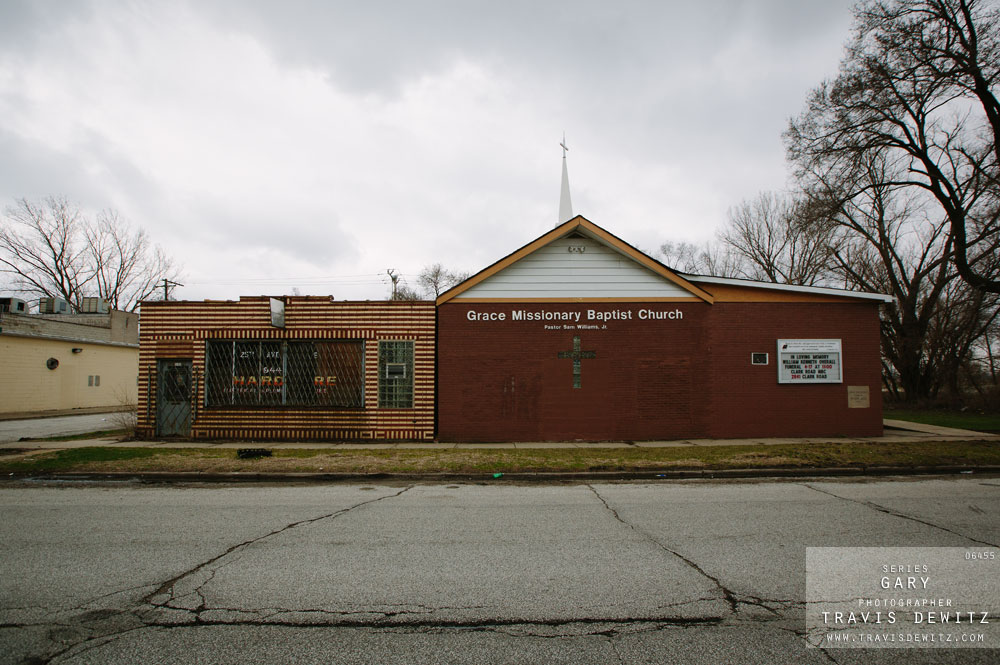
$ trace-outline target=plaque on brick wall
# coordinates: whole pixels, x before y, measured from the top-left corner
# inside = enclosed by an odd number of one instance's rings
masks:
[[[847,386],[848,398],[848,408],[870,408],[870,394],[868,386]]]
[[[841,339],[779,339],[777,343],[778,384],[842,383],[842,366]]]

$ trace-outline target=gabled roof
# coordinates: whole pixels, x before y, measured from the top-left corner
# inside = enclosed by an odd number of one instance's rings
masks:
[[[477,273],[439,296],[436,301],[437,306],[443,304],[519,261],[556,241],[576,233],[586,236],[596,241],[669,281],[692,296],[710,304],[714,301],[713,296],[661,263],[597,225],[578,215]]]

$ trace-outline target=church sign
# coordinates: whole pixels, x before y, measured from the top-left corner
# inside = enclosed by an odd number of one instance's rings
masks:
[[[467,310],[465,317],[468,321],[511,321],[515,322],[530,321],[560,321],[572,323],[591,322],[606,323],[610,321],[683,320],[683,311],[677,307],[652,309],[648,308],[584,309],[565,311],[513,309],[507,312]]]
[[[841,339],[779,339],[777,343],[778,359],[778,384],[827,383],[842,383]]]

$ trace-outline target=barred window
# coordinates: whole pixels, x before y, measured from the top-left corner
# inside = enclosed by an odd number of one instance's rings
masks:
[[[318,406],[356,408],[363,407],[364,371],[364,344],[362,340],[284,342],[280,341],[213,340],[208,342],[206,376],[207,402],[209,406]]]
[[[413,408],[413,369],[414,359],[413,350],[414,346],[412,341],[379,341],[379,407],[386,408]]]

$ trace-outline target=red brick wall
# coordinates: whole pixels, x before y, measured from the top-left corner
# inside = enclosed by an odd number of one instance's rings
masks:
[[[706,413],[711,437],[780,436],[876,436],[882,434],[882,420],[879,325],[877,303],[716,303],[706,336],[712,359],[706,386],[711,396]],[[791,385],[777,383],[776,342],[780,338],[805,339],[841,339],[843,380],[840,384]],[[869,386],[870,408],[848,408],[847,386]],[[751,366],[750,352],[769,352],[768,366]],[[730,367],[734,368],[731,382]]]
[[[466,304],[451,302],[438,307],[438,438],[443,441],[638,440],[715,437],[873,435],[881,434],[881,416],[877,306],[869,303],[732,303],[512,304]],[[778,385],[775,342],[780,338],[834,338],[842,340],[844,383],[819,385]],[[513,311],[581,312],[581,323],[607,327],[596,330],[561,328],[576,322],[510,320]],[[581,360],[581,388],[573,388],[572,360],[558,357],[559,352],[572,350],[573,336],[580,336],[582,351],[593,351],[597,357]],[[848,386],[868,385],[872,404],[868,409],[847,409]],[[632,312],[632,320],[587,321],[587,310]],[[661,312],[680,311],[680,320],[638,320],[638,312],[643,309]],[[469,321],[468,311],[506,315],[506,321]],[[769,353],[768,366],[751,366],[751,352]]]

